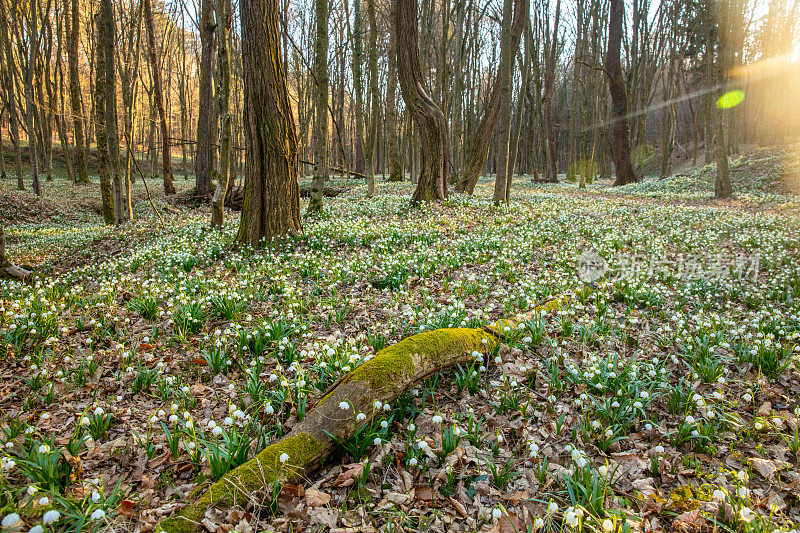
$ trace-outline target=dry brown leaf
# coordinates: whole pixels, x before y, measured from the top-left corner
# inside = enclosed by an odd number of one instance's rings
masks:
[[[119,505],[118,510],[119,514],[126,517],[130,519],[134,518],[136,514],[133,510],[135,503],[131,500],[127,499],[121,501]]]
[[[426,503],[430,503],[435,500],[435,495],[432,489],[429,485],[419,485],[414,488],[414,499],[421,502]]]
[[[355,463],[344,466],[342,471],[333,483],[332,485],[336,487],[348,487],[354,484],[356,478],[361,476],[364,468],[364,463]]]
[[[314,489],[309,489],[305,491],[305,499],[307,507],[322,507],[326,506],[330,503],[332,499],[331,495],[321,491]]]

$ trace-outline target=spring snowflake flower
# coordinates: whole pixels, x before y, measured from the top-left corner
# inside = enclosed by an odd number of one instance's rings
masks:
[[[432,417],[432,422],[436,424],[438,424],[442,422],[442,418],[441,416],[437,414]]]
[[[548,506],[548,513],[552,514],[557,512],[559,508],[558,504],[554,501],[551,501]]]
[[[492,512],[492,516],[497,519],[498,519],[502,516],[502,512],[501,509],[497,508],[494,508]]]
[[[409,461],[409,465],[411,466],[415,466],[418,464],[418,460],[416,458],[412,457]]]
[[[740,518],[745,522],[749,523],[756,518],[756,514],[748,507],[742,507],[739,512]]]
[[[339,408],[344,411],[349,410],[350,406],[348,402],[343,401],[339,403]]]
[[[3,528],[10,528],[18,525],[21,521],[20,515],[16,513],[12,513],[5,516],[0,524],[1,524]]]
[[[361,412],[359,412],[356,417],[356,421],[358,422],[362,421],[366,419],[366,417],[365,413]]]
[[[106,516],[106,515],[105,511],[101,509],[96,509],[91,515],[91,519],[94,520],[100,520]]]
[[[47,525],[51,524],[57,521],[60,517],[59,511],[55,510],[49,510],[43,515],[42,522]]]
[[[282,453],[279,458],[279,459],[281,463],[285,463],[289,458],[289,455],[286,453]]]
[[[50,452],[50,448],[47,444],[43,444],[38,447],[38,452],[41,454],[46,454]]]
[[[603,521],[602,526],[604,531],[609,532],[613,531],[614,529],[614,525],[612,521],[608,519],[607,519]]]

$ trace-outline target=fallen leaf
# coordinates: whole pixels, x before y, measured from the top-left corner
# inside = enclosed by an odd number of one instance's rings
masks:
[[[429,485],[419,485],[414,488],[414,500],[420,501],[424,503],[428,503],[432,502],[435,498],[434,492]]]
[[[305,499],[307,507],[323,507],[328,505],[332,499],[331,495],[321,491],[314,489],[309,489],[305,491]]]
[[[768,480],[772,480],[774,477],[778,469],[774,462],[766,459],[756,458],[754,457],[749,459],[749,461],[753,468],[763,477]]]
[[[118,510],[119,514],[128,518],[132,520],[135,516],[133,509],[134,505],[134,501],[126,499],[121,501],[119,505]]]

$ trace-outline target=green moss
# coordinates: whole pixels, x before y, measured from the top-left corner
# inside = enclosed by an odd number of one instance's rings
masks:
[[[287,437],[276,443],[267,447],[253,459],[237,468],[212,485],[195,502],[188,505],[178,515],[162,521],[156,530],[166,533],[187,533],[195,530],[207,509],[213,506],[229,507],[237,502],[248,502],[253,493],[263,490],[274,482],[279,477],[294,479],[312,461],[324,452],[326,444],[307,433]],[[285,452],[289,458],[284,464],[280,463],[279,457]]]
[[[372,390],[385,390],[389,387],[399,388],[403,380],[397,378],[404,375],[410,378],[417,371],[413,357],[416,353],[428,359],[433,363],[426,366],[435,366],[445,363],[453,352],[463,353],[467,356],[474,351],[484,352],[496,342],[492,336],[480,329],[450,328],[421,333],[405,339],[380,351],[372,360],[360,366],[348,375],[344,382],[367,382]],[[487,345],[483,343],[483,339],[488,339]]]

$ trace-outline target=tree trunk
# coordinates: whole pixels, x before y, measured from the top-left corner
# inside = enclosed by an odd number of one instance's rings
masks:
[[[547,177],[546,181],[554,183],[558,182],[557,173],[557,163],[555,139],[554,127],[552,114],[556,61],[556,54],[558,43],[558,35],[560,16],[560,0],[557,0],[556,5],[555,20],[550,44],[550,48],[547,53],[544,93],[545,122],[547,141],[547,169],[546,173]]]
[[[39,175],[35,120],[36,107],[34,87],[34,75],[37,63],[38,39],[38,16],[37,12],[38,0],[30,0],[30,16],[28,20],[29,54],[25,78],[26,113],[25,113],[32,181],[32,186],[35,193],[41,198],[42,193]]]
[[[708,0],[706,15],[708,17],[707,52],[712,65],[714,86],[720,88],[713,92],[718,98],[725,93],[727,48],[727,29],[725,25],[726,17],[725,7],[719,10],[718,0]],[[723,116],[724,110],[712,103],[710,110],[714,136],[713,148],[716,165],[716,174],[714,187],[716,199],[726,199],[732,197],[732,188],[728,167],[726,138],[723,126]],[[716,63],[714,59],[714,44],[716,44]],[[717,26],[715,32],[715,21]]]
[[[375,156],[379,116],[379,99],[377,53],[377,22],[375,6],[375,0],[367,0],[367,15],[370,25],[368,59],[369,86],[371,103],[371,107],[367,145],[365,156],[365,172],[368,188],[367,195],[368,199],[374,196],[375,188]]]
[[[164,101],[162,80],[156,51],[155,38],[155,33],[151,3],[150,0],[143,0],[143,12],[148,44],[148,56],[152,71],[155,104],[159,115],[162,146],[162,173],[165,193],[170,195],[176,192],[173,182],[171,163],[170,137]]]
[[[106,73],[107,65],[107,59],[105,51],[106,41],[114,39],[113,35],[108,35],[107,26],[105,19],[105,10],[101,8],[95,16],[96,30],[95,69],[95,113],[96,119],[95,130],[100,181],[102,213],[106,225],[115,223],[114,204],[111,181],[111,164],[109,150],[109,142],[106,129],[109,104],[106,100],[107,96],[106,85],[108,77]],[[106,2],[111,0],[102,0]]]
[[[9,127],[11,140],[14,151],[14,165],[17,182],[17,188],[24,191],[25,187],[22,165],[22,158],[19,127],[19,116],[16,104],[15,92],[16,80],[11,66],[14,65],[13,55],[10,41],[8,33],[8,28],[5,22],[6,18],[6,14],[4,11],[2,24],[0,24],[0,37],[2,41],[0,44],[3,48],[0,53],[4,58],[4,68],[0,69],[0,83],[2,83],[2,90],[4,95],[5,105],[8,110],[9,118]]]
[[[8,279],[16,281],[24,281],[32,274],[27,270],[13,264],[8,261],[6,254],[6,245],[4,228],[0,220],[0,279]]]
[[[260,247],[282,237],[299,233],[302,229],[300,218],[299,191],[297,180],[297,139],[282,56],[278,9],[278,0],[242,0],[240,6],[241,16],[246,158],[245,193],[239,229],[236,240],[239,244]]]
[[[514,65],[516,50],[511,51],[512,0],[503,0],[503,16],[501,34],[500,110],[498,134],[499,145],[493,200],[494,204],[507,203],[506,194],[507,178],[509,174],[509,158],[511,127],[511,111]]]
[[[364,173],[364,164],[363,143],[365,122],[364,115],[363,88],[363,44],[362,31],[361,8],[360,9],[361,0],[354,0],[354,24],[352,33],[349,38],[353,41],[352,68],[355,97],[355,113],[356,117],[355,140],[355,162],[354,166],[357,173]],[[347,25],[349,31],[349,16]]]
[[[199,197],[206,198],[210,193],[212,178],[213,155],[212,122],[213,118],[212,83],[214,44],[214,34],[216,25],[214,21],[214,0],[201,0],[200,40],[201,46],[199,81],[197,136],[196,165],[196,193]]]
[[[501,64],[492,85],[484,113],[474,137],[470,152],[470,157],[456,187],[459,192],[464,192],[471,195],[486,164],[493,133],[500,113],[501,103],[501,93],[502,85],[501,74],[504,68],[501,56]],[[511,29],[511,58],[515,56],[525,24],[525,15],[529,0],[515,0],[514,9],[514,16]]]
[[[614,186],[629,184],[639,180],[634,173],[630,158],[630,146],[627,115],[628,107],[625,80],[621,65],[621,48],[624,7],[624,0],[611,0],[611,5],[609,13],[609,27],[608,44],[605,67],[606,73],[609,79],[609,89],[611,96],[612,111],[611,124],[611,147],[616,176]]]
[[[387,155],[389,171],[389,182],[398,182],[403,181],[403,168],[398,143],[398,127],[396,101],[397,78],[396,59],[395,51],[396,47],[396,36],[395,32],[391,32],[388,53],[387,92],[387,98],[385,110],[387,137]],[[390,15],[390,20],[393,20],[393,15]],[[390,9],[394,8],[390,4]]]
[[[395,19],[394,30],[396,34],[398,76],[403,97],[420,137],[421,157],[421,169],[416,189],[411,200],[412,205],[430,201],[445,200],[448,195],[447,186],[450,176],[449,145],[446,122],[442,112],[425,90],[425,79],[422,72],[419,54],[417,16],[417,0],[394,0]]]
[[[229,187],[230,175],[231,129],[230,99],[231,85],[231,71],[229,53],[229,37],[232,14],[231,0],[217,0],[216,6],[219,29],[218,36],[218,65],[219,87],[218,93],[220,124],[220,165],[219,180],[212,199],[212,219],[211,226],[215,228],[222,228],[224,212],[224,201]]]
[[[328,178],[328,156],[327,152],[328,132],[328,106],[329,82],[327,66],[328,62],[328,24],[329,20],[328,5],[328,0],[315,0],[316,31],[314,69],[315,86],[313,92],[313,103],[315,111],[313,138],[314,161],[313,178],[311,189],[311,196],[308,208],[309,212],[321,212],[324,186]]]

